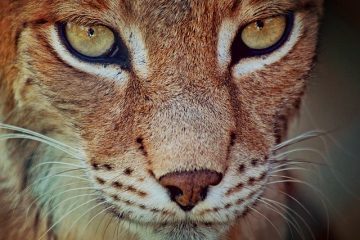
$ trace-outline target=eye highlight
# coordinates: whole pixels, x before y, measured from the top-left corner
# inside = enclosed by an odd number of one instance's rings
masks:
[[[65,46],[67,51],[79,59],[86,62],[92,63],[113,64],[117,64],[123,69],[130,70],[130,57],[128,49],[120,37],[118,33],[110,28],[103,25],[85,25],[69,22],[61,22],[57,24],[58,33],[62,44]]]
[[[104,26],[99,25],[91,26],[84,26],[76,24],[71,23],[67,23],[65,27],[65,31],[66,37],[73,49],[80,53],[80,54],[84,55],[88,57],[99,57],[108,53],[109,53],[115,43],[115,37],[113,32],[108,28]]]
[[[243,30],[241,34],[241,38],[245,45],[252,49],[256,49],[259,50],[268,48],[272,46],[278,42],[284,34],[286,27],[286,16],[278,16],[276,17],[272,17],[261,20],[256,21],[246,26]]]
[[[282,46],[288,39],[292,31],[294,24],[294,15],[295,14],[291,13],[275,16],[254,21],[240,28],[232,44],[231,48],[232,64],[236,63],[243,58],[258,56],[264,55],[273,52]]]

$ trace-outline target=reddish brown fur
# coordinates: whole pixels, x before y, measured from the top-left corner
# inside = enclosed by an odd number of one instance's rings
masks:
[[[159,178],[168,173],[178,171],[208,169],[225,174],[230,164],[229,149],[234,134],[237,142],[253,157],[263,160],[277,140],[274,131],[281,117],[288,119],[296,109],[305,87],[305,78],[311,68],[314,55],[318,20],[321,10],[321,1],[300,0],[296,1],[282,0],[265,2],[260,0],[238,1],[229,0],[213,1],[192,0],[176,1],[161,0],[141,1],[124,0],[120,1],[103,0],[91,1],[0,1],[0,121],[42,132],[77,132],[84,143],[88,161],[96,169],[122,172],[130,176]],[[136,71],[131,72],[129,84],[124,87],[114,82],[87,74],[69,66],[59,58],[46,39],[48,29],[56,22],[65,20],[83,22],[101,22],[121,32],[122,26],[135,25],[141,30],[148,51],[150,72],[146,79],[142,79]],[[306,30],[303,37],[286,57],[271,66],[271,70],[261,70],[240,79],[232,79],[230,68],[224,71],[217,66],[217,33],[224,19],[243,17],[240,22],[245,23],[253,20],[256,9],[266,9],[269,4],[271,8],[263,16],[296,8],[304,12]],[[5,230],[0,232],[0,239],[35,239],[34,221],[21,220],[20,212],[13,218],[0,210],[0,222]],[[17,175],[22,176],[22,158],[20,153],[13,168]],[[0,205],[9,206],[6,191],[0,190]],[[146,194],[128,185],[128,190],[143,198]],[[124,157],[130,151],[137,156],[136,162]],[[38,229],[46,228],[46,220],[40,218]],[[15,233],[18,225],[26,226],[21,233]],[[228,192],[237,191],[244,186],[240,185]],[[32,197],[28,196],[23,205],[27,205]],[[99,183],[104,184],[105,180],[98,178]],[[21,181],[17,180],[15,184],[18,188]],[[23,154],[30,151],[24,148]],[[13,190],[15,197],[18,189]],[[245,171],[243,166],[238,171]],[[5,223],[1,220],[10,219]],[[285,130],[281,128],[282,135]],[[149,171],[155,175],[150,176]]]

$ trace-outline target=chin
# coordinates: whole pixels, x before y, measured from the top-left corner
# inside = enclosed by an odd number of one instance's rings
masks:
[[[217,240],[221,238],[229,227],[225,225],[215,225],[207,226],[204,224],[200,224],[189,222],[182,222],[169,225],[147,226],[141,225],[133,226],[139,234],[139,239],[142,240]],[[139,228],[143,230],[139,231]]]

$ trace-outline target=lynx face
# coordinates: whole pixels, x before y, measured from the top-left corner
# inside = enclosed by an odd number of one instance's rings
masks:
[[[136,234],[140,239],[217,239],[225,235],[231,225],[238,223],[252,211],[259,212],[254,205],[264,196],[273,196],[267,191],[274,180],[274,149],[285,133],[287,120],[297,110],[305,85],[305,80],[313,64],[321,1],[299,0],[285,0],[267,1],[243,0],[202,1],[198,0],[161,1],[120,0],[90,1],[20,1],[3,4],[8,18],[3,12],[1,27],[10,37],[0,43],[1,97],[1,119],[6,123],[30,129],[56,139],[62,143],[38,136],[34,139],[48,144],[40,144],[10,140],[0,146],[1,151],[7,152],[3,169],[12,169],[17,179],[7,173],[16,189],[25,188],[40,216],[50,222],[43,232],[33,234],[39,237],[51,233],[62,239],[82,239],[81,230],[94,233],[96,226],[106,227],[100,220],[108,217],[111,226],[117,226]],[[267,222],[261,217],[257,221]],[[272,187],[281,188],[281,184]]]

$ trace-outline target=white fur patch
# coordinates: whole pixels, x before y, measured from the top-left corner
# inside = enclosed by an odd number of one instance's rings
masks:
[[[230,51],[233,40],[238,30],[238,25],[233,22],[233,21],[229,20],[225,20],[221,25],[218,37],[218,47],[217,45],[218,53],[218,61],[220,68],[225,70],[230,62],[231,62],[231,56]]]
[[[128,45],[130,52],[132,55],[132,62],[133,68],[138,76],[142,78],[146,78],[148,75],[149,70],[148,61],[148,52],[147,50],[140,30],[134,26],[131,26],[131,27],[125,30],[125,37],[128,41]]]

